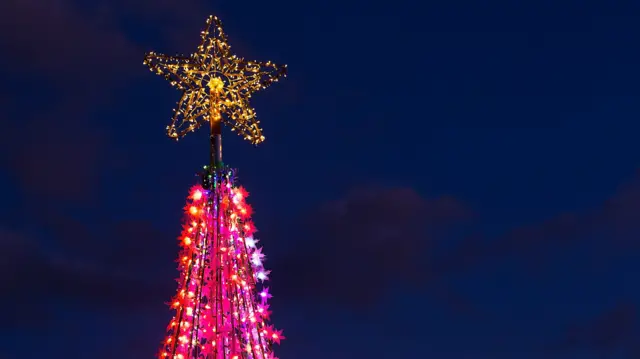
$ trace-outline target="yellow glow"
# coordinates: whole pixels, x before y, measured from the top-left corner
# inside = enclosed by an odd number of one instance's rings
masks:
[[[183,91],[183,95],[177,105],[171,123],[167,128],[168,136],[177,140],[200,127],[206,121],[222,121],[234,131],[253,144],[258,144],[264,140],[255,112],[249,105],[251,94],[265,88],[286,74],[286,65],[277,65],[271,62],[249,61],[231,54],[226,35],[223,30],[221,22],[217,17],[211,16],[207,20],[205,29],[201,34],[202,41],[196,52],[189,56],[169,56],[151,52],[145,55],[144,63],[151,71],[163,76],[174,86]]]
[[[221,78],[215,77],[210,80],[207,85],[211,92],[215,92],[219,94],[224,92],[223,91],[224,86],[224,82]]]

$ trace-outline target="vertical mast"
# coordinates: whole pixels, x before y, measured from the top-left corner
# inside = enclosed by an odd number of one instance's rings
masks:
[[[221,135],[222,115],[220,109],[220,92],[212,86],[210,86],[210,97],[211,105],[209,118],[210,128],[210,170],[214,171],[222,165],[222,150]]]

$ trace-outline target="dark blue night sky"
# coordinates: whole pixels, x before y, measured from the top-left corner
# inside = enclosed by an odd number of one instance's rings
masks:
[[[639,292],[640,184],[638,139],[640,107],[640,3],[621,1],[505,1],[324,0],[320,1],[96,0],[4,0],[0,2],[0,135],[0,359],[128,359],[153,358],[172,312],[164,304],[175,292],[177,244],[184,200],[198,170],[208,160],[206,130],[176,143],[166,138],[164,131],[180,93],[141,64],[145,51],[192,53],[208,14],[222,18],[234,52],[248,58],[289,64],[289,77],[252,98],[265,130],[266,142],[257,148],[226,132],[224,161],[240,169],[272,273],[273,321],[288,336],[277,353],[281,359],[640,358]]]

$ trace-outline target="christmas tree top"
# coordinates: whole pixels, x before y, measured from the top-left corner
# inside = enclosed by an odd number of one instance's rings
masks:
[[[169,56],[151,52],[145,55],[144,63],[151,71],[163,76],[174,86],[184,92],[174,113],[171,123],[167,128],[167,135],[176,140],[197,129],[205,122],[210,122],[212,135],[219,134],[222,121],[233,131],[237,131],[243,138],[256,145],[265,140],[254,110],[249,104],[250,94],[265,88],[286,74],[286,65],[278,65],[271,62],[249,61],[232,54],[220,20],[214,16],[210,16],[207,20],[205,29],[201,33],[202,40],[197,52],[189,56]]]

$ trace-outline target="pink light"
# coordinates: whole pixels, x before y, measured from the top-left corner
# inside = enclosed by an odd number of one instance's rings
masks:
[[[267,288],[260,288],[262,281],[268,280],[269,271],[265,269],[263,264],[265,257],[253,238],[255,227],[250,219],[251,207],[245,203],[246,191],[232,186],[232,181],[225,181],[213,192],[205,191],[196,186],[192,189],[186,209],[189,224],[185,226],[181,240],[183,248],[179,258],[180,286],[171,306],[175,311],[175,315],[168,328],[168,335],[160,351],[159,359],[262,359],[275,358],[270,345],[285,338],[267,323],[269,315],[267,300],[271,297]],[[220,207],[216,218],[216,208],[211,205],[212,196],[220,196]],[[217,273],[221,274],[218,281]]]
[[[201,191],[198,189],[193,192],[192,197],[193,200],[198,201],[202,198],[203,194],[202,191]]]

